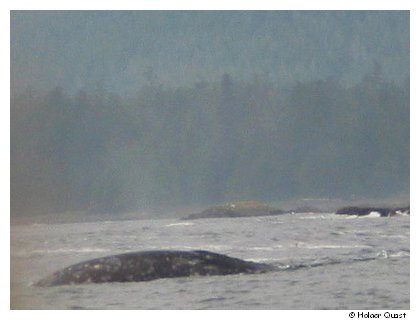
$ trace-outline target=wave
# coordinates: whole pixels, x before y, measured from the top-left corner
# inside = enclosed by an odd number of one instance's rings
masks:
[[[351,219],[355,219],[362,218],[360,219],[371,218],[380,218],[381,216],[379,212],[373,211],[366,215],[358,215],[354,214],[348,215],[341,215],[335,214],[336,218]]]
[[[351,219],[362,218],[360,219],[373,218],[380,218],[382,217],[380,213],[380,212],[375,211],[371,211],[369,214],[365,215],[356,215],[358,214],[344,215],[334,214],[334,216],[338,218]],[[400,217],[410,217],[410,214],[406,212],[402,211],[396,211],[395,214],[395,216]]]
[[[376,218],[381,217],[381,214],[379,212],[373,211],[368,214],[369,215],[360,216],[360,218]]]
[[[23,250],[13,251],[12,256],[18,258],[37,257],[45,255],[58,254],[66,254],[89,253],[96,253],[109,252],[110,250],[102,248],[96,248],[86,247],[84,248],[69,248],[47,249],[25,250]]]
[[[259,263],[265,263],[272,264],[278,266],[279,260],[275,258],[248,258],[245,260]]]
[[[410,257],[410,252],[406,250],[397,251],[395,252],[384,250],[383,250],[377,254],[377,257],[388,259],[389,258]]]
[[[251,247],[247,248],[247,250],[258,251],[273,251],[285,248],[289,248],[312,249],[344,249],[371,248],[371,246],[367,245],[346,245],[324,244],[320,244],[316,245],[306,244],[302,242],[298,242],[295,244],[286,245],[264,246],[259,246]]]
[[[165,227],[183,226],[190,226],[195,224],[191,222],[181,222],[179,223],[174,223],[165,225]]]
[[[331,212],[320,213],[314,212],[306,212],[300,214],[306,214],[308,215],[298,217],[299,220],[319,219],[328,219],[335,218],[335,213]]]
[[[281,245],[276,245],[278,246],[270,247],[272,246],[268,247],[252,247],[248,248],[248,250],[259,251],[272,251],[282,247]]]
[[[143,249],[146,250],[200,250],[215,251],[225,253],[233,249],[232,248],[232,247],[225,245],[203,245],[199,246],[195,245],[190,246],[186,245],[178,245],[174,246],[166,246],[163,248],[160,246],[149,246]]]
[[[281,270],[289,271],[293,271],[305,268],[311,268],[328,266],[333,265],[338,265],[342,264],[346,265],[354,263],[367,262],[376,260],[391,259],[399,258],[404,257],[409,257],[410,255],[409,251],[404,250],[395,252],[390,252],[386,250],[382,250],[374,255],[358,257],[355,257],[347,259],[334,259],[326,257],[325,258],[311,261],[285,264],[277,262],[272,263],[275,265]]]
[[[311,249],[343,249],[362,248],[369,248],[372,246],[364,245],[337,245],[329,244],[311,245],[299,244],[296,246],[300,248]]]
[[[83,248],[68,248],[50,249],[46,249],[34,250],[29,253],[34,254],[46,254],[65,253],[80,253],[99,252],[105,252],[109,251],[109,250],[102,248],[96,248],[87,247]]]

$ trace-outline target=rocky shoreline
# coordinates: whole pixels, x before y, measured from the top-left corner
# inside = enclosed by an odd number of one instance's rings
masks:
[[[316,208],[307,206],[299,207],[295,209],[289,210],[285,210],[269,206],[259,201],[242,201],[238,202],[235,202],[218,205],[210,207],[201,212],[197,213],[193,213],[181,219],[186,220],[194,219],[213,218],[224,218],[228,217],[231,218],[244,217],[267,216],[271,216],[292,213],[319,212],[323,212]]]
[[[385,207],[363,206],[347,206],[349,207],[344,207],[337,210],[335,214],[342,215],[351,215],[364,216],[369,215],[373,213],[377,213],[382,217],[389,217],[394,216],[400,214],[410,214],[410,206],[402,207]]]
[[[286,210],[269,206],[259,201],[242,201],[238,202],[235,202],[212,206],[200,212],[191,214],[180,219],[184,220],[218,218],[232,218],[247,217],[270,216],[299,213],[319,213],[326,212],[315,207],[309,206],[302,206]],[[334,212],[338,215],[348,215],[365,216],[375,213],[382,217],[389,217],[399,215],[410,214],[410,206],[377,206],[355,205],[353,206],[344,206],[330,212]]]

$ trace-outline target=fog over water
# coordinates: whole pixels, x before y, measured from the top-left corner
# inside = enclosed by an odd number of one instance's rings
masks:
[[[408,200],[409,191],[409,11],[133,11],[12,11],[11,16],[11,194],[12,217],[43,215],[125,214],[135,212],[146,212],[164,217],[177,208],[192,208],[238,200],[260,200],[272,203],[309,198],[352,200],[389,199]]]
[[[11,309],[324,309],[397,310],[410,308],[410,11],[11,11],[10,185],[11,189]],[[142,282],[67,285],[45,289],[32,284],[62,268],[99,257],[146,250],[207,250],[246,260],[271,264],[280,270],[261,274],[167,278]],[[363,208],[336,210],[346,206],[370,205]],[[149,272],[162,266],[158,262]],[[127,272],[123,265],[116,271]],[[108,266],[94,266],[109,271]]]

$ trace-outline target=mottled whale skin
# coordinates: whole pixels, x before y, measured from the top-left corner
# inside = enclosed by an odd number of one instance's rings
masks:
[[[103,257],[87,261],[73,265],[58,271],[43,279],[36,283],[35,286],[45,287],[61,285],[94,283],[117,282],[129,282],[148,281],[161,278],[183,277],[201,275],[199,276],[263,273],[278,270],[275,266],[247,261],[212,252],[199,250],[201,251],[148,251],[128,253]]]

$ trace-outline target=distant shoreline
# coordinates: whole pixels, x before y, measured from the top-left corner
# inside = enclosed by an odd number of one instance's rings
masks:
[[[88,223],[104,221],[138,220],[161,219],[180,219],[185,218],[190,215],[205,210],[212,206],[198,205],[196,206],[188,206],[182,207],[178,206],[157,208],[149,210],[143,210],[136,212],[117,213],[113,214],[110,213],[104,214],[93,213],[85,211],[38,214],[30,216],[24,215],[10,215],[10,225],[51,224],[80,223]],[[385,199],[368,199],[350,200],[319,198],[309,198],[293,200],[270,202],[265,203],[271,207],[283,210],[287,213],[291,213],[295,208],[310,207],[316,208],[321,212],[335,212],[339,209],[346,206],[367,207],[401,207],[408,206],[410,202],[409,198],[405,197],[393,197]]]

